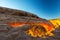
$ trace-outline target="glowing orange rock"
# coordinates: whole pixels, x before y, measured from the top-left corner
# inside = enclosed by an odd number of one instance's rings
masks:
[[[55,28],[59,27],[60,23],[60,20],[49,20],[49,23],[50,21],[53,25],[53,26],[49,24],[46,22],[47,23],[43,22],[26,22],[28,23],[24,22],[8,22],[7,24],[15,28],[15,27],[19,27],[24,25],[25,24],[29,24],[31,28],[32,29],[27,30],[26,33],[34,37],[41,37],[45,38],[48,34],[48,36],[52,36],[55,35],[51,32],[55,30]],[[37,26],[38,26],[38,27],[37,28]],[[40,27],[40,28],[39,29],[39,27]],[[45,30],[45,31],[44,32],[44,30]]]
[[[16,27],[21,26],[25,23],[21,22],[8,22],[7,24],[13,27]]]
[[[26,33],[31,35],[31,36],[35,37],[39,36],[37,37],[42,37],[42,35],[45,39],[46,36],[45,35],[53,36],[52,35],[54,34],[50,33],[53,31],[53,26],[50,25],[46,23],[34,22],[26,22],[28,23],[22,22],[8,22],[7,24],[15,28],[15,27],[19,27],[24,25],[25,24],[29,24],[31,28],[32,29],[27,30]],[[39,26],[40,28],[41,29],[38,28]],[[37,28],[35,27],[38,26]],[[41,25],[42,27],[40,27]],[[43,29],[41,28],[45,28]],[[43,30],[45,29],[45,31]],[[34,30],[34,31],[33,32],[33,30]]]

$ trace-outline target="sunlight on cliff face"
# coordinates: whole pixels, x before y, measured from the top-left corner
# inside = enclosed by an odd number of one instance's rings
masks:
[[[51,32],[53,31],[60,26],[60,19],[56,19],[52,20],[49,20],[49,23],[50,21],[53,25],[53,26],[47,23],[43,22],[44,23],[36,22],[26,22],[28,23],[23,22],[19,22],[7,23],[11,26],[14,27],[23,26],[25,24],[29,24],[30,25],[30,29],[26,31],[25,31],[27,35],[31,35],[33,37],[39,37],[46,38],[48,36],[53,36],[55,35]]]
[[[51,23],[53,26],[50,25],[46,23],[39,23],[39,25],[37,24],[35,25],[35,26],[32,26],[32,28],[27,31],[28,34],[30,34],[31,36],[33,36],[33,37],[42,37],[42,38],[46,38],[46,36],[54,36],[54,34],[51,32],[54,31],[55,29],[60,27],[60,19],[52,19],[52,20],[47,20],[52,23]],[[36,28],[36,25],[37,25],[38,27]],[[40,28],[39,28],[40,27]],[[35,28],[36,28],[36,29]],[[42,28],[43,28],[43,29]]]
[[[60,19],[59,18],[57,19],[48,20],[54,25],[54,28],[58,28],[60,25]]]
[[[53,36],[52,30],[53,31],[54,30],[53,26],[50,25],[46,23],[41,23],[37,24],[31,25],[32,26],[31,29],[27,30],[26,33],[34,37],[39,37],[46,38],[48,36]]]
[[[7,24],[15,28],[15,27],[19,27],[24,25],[26,23],[24,22],[7,22]]]

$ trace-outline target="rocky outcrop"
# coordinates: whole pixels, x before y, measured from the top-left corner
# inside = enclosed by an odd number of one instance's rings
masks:
[[[45,22],[45,23],[49,24],[49,25],[54,26],[48,20],[40,18],[37,16],[33,14],[28,12],[22,11],[21,10],[11,9],[10,8],[0,7],[0,40],[59,40],[60,39],[60,37],[54,36],[54,37],[41,38],[41,37],[33,37],[25,33],[25,31],[30,29],[30,25],[27,25],[28,24],[18,27],[15,28],[7,24],[7,22],[26,22],[27,23],[27,22],[35,22],[36,23],[36,22],[43,22],[43,23]],[[58,34],[57,32],[54,31],[54,33],[57,33]],[[43,30],[43,29],[42,29]],[[57,37],[57,38],[56,38]]]

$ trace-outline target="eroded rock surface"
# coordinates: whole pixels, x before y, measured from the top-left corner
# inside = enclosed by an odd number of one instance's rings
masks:
[[[12,9],[1,7],[0,8],[0,40],[60,40],[60,33],[59,35],[60,31],[60,28],[59,31],[57,28],[54,32],[55,36],[53,37],[42,38],[38,37],[33,37],[25,33],[26,30],[30,29],[30,25],[26,25],[19,27],[14,28],[6,23],[9,22],[27,22],[25,23],[30,22],[45,22],[51,24],[51,23],[44,19],[40,18],[37,16],[28,12],[23,11],[19,10]],[[58,32],[56,31],[58,30]]]

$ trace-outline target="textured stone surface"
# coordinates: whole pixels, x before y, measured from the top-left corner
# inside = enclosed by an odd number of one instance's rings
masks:
[[[60,40],[60,28],[55,30],[53,33],[56,35],[53,37],[42,38],[38,37],[33,37],[25,33],[26,30],[28,30],[30,25],[25,25],[21,27],[14,28],[6,24],[6,22],[22,22],[20,21],[27,22],[27,21],[34,22],[32,21],[37,22],[46,22],[50,24],[47,20],[40,18],[37,16],[33,14],[31,14],[28,12],[23,11],[19,10],[21,11],[13,9],[12,9],[1,7],[0,8],[0,40]]]

